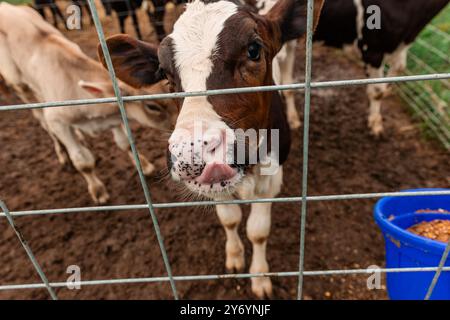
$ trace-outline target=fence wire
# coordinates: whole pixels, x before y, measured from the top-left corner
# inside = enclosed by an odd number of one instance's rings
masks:
[[[437,267],[411,268],[350,269],[305,271],[304,267],[307,202],[312,201],[332,201],[358,199],[371,199],[389,196],[398,197],[403,196],[450,195],[450,191],[442,190],[414,192],[385,192],[357,194],[322,195],[310,196],[307,191],[308,177],[309,118],[311,107],[311,90],[331,87],[354,86],[376,83],[387,83],[410,82],[450,79],[450,73],[437,73],[421,75],[368,79],[356,79],[336,81],[316,82],[311,82],[312,58],[312,35],[314,0],[308,0],[307,7],[307,31],[305,83],[202,91],[125,97],[121,95],[99,17],[93,0],[88,1],[94,23],[114,89],[115,97],[108,98],[75,100],[13,105],[0,107],[0,111],[6,111],[52,107],[86,105],[109,103],[117,102],[136,165],[142,189],[146,200],[146,204],[47,209],[10,212],[5,203],[0,200],[1,216],[6,217],[11,227],[14,231],[43,283],[0,285],[0,290],[10,290],[46,288],[52,299],[58,299],[53,288],[60,288],[68,286],[66,282],[49,282],[45,274],[20,231],[14,223],[14,217],[21,216],[31,216],[53,214],[70,214],[83,212],[137,210],[148,210],[150,215],[163,259],[167,275],[163,277],[112,279],[80,281],[81,286],[97,285],[169,282],[175,299],[179,299],[175,281],[188,281],[211,280],[262,277],[298,277],[297,299],[302,299],[303,291],[303,276],[314,276],[342,275],[375,273],[434,272],[435,274],[424,299],[430,298],[442,272],[450,271],[450,267],[444,267],[450,251],[450,240]],[[124,103],[130,101],[180,98],[194,96],[204,96],[279,90],[304,90],[305,97],[304,116],[302,180],[302,192],[300,197],[269,198],[249,200],[176,202],[168,203],[153,203],[150,192],[143,173],[137,150],[130,127]],[[197,275],[173,276],[167,253],[154,208],[169,208],[195,206],[208,206],[220,204],[238,204],[261,203],[266,202],[300,202],[300,233],[299,266],[298,271],[286,272],[249,273],[218,275]]]
[[[436,138],[448,150],[450,150],[450,112],[448,100],[450,96],[450,80],[445,79],[434,83],[422,82],[397,83],[397,91],[399,95],[408,105],[415,116],[422,120],[427,133]],[[450,36],[433,26],[433,24],[440,25],[439,23],[448,11],[450,7],[448,7],[429,24],[420,34],[409,50],[405,75],[428,73],[446,72],[450,72],[450,57],[447,52],[450,47]]]
[[[308,1],[307,10],[307,29],[306,50],[305,73],[305,99],[304,103],[303,140],[302,183],[302,196],[300,222],[300,237],[299,260],[299,272],[298,279],[297,298],[298,300],[302,299],[303,286],[304,264],[305,235],[306,225],[307,203],[306,199],[307,195],[308,177],[309,144],[309,129],[310,115],[311,93],[312,58],[312,41],[313,23],[314,1]]]
[[[160,231],[159,225],[153,206],[148,186],[142,168],[141,162],[128,120],[127,113],[124,106],[124,102],[119,88],[118,81],[115,75],[111,57],[107,46],[106,41],[101,23],[93,0],[88,0],[88,2],[104,56],[111,79],[124,126],[126,130],[127,135],[134,159],[146,201],[148,205],[148,209],[150,214],[162,255],[167,273],[170,279],[171,288],[175,299],[178,299],[178,295],[172,273],[170,264],[164,244],[164,240]]]

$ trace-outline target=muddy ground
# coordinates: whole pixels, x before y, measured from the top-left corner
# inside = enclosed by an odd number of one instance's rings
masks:
[[[418,122],[408,113],[407,108],[395,95],[384,102],[385,136],[377,140],[370,136],[366,123],[368,102],[363,86],[314,91],[312,98],[309,169],[309,194],[314,195],[395,191],[407,188],[450,187],[450,156],[434,141],[424,138]],[[142,211],[100,212],[21,217],[15,218],[50,281],[66,281],[68,265],[80,265],[83,280],[166,276],[165,271],[149,214]],[[13,210],[80,207],[93,205],[82,177],[71,168],[61,167],[56,159],[50,139],[30,113],[26,111],[0,112],[0,197]],[[306,270],[365,268],[371,265],[384,266],[383,239],[372,217],[372,210],[375,200],[314,202],[309,204],[306,231]],[[212,208],[158,209],[157,214],[174,275],[221,274],[225,272],[224,263],[225,234]],[[109,132],[89,141],[98,159],[98,174],[105,183],[111,196],[110,204],[143,204],[144,200],[137,173],[126,154],[117,149]],[[300,204],[286,203],[273,205],[272,230],[267,249],[271,271],[294,271],[298,269]],[[305,277],[305,298],[310,299],[386,299],[386,290],[367,290],[365,276]],[[0,284],[38,283],[39,279],[24,251],[5,219],[0,219]],[[155,162],[160,173],[148,179],[153,200],[158,203],[180,201],[177,188],[164,177],[166,143],[159,132],[134,126],[139,150]],[[80,290],[56,289],[60,299],[171,299],[169,283],[144,284],[87,286]],[[182,299],[253,299],[248,280],[232,280],[190,281],[176,283]],[[314,46],[314,80],[365,78],[364,69],[337,50]],[[298,196],[301,192],[302,130],[293,131],[293,149],[285,168],[284,188],[280,196]],[[94,28],[88,26],[85,31],[71,31],[64,33],[91,56],[95,58],[97,39]],[[275,299],[293,299],[296,293],[297,277],[273,279]],[[0,299],[49,299],[44,289],[0,291]],[[250,260],[251,246],[245,235],[245,222],[239,228],[246,247],[246,260]],[[14,96],[0,95],[0,105],[20,103]],[[106,34],[114,34],[118,30],[116,21],[106,21]],[[140,16],[146,40],[153,38],[145,17]],[[302,79],[304,61],[300,49],[296,77]],[[298,110],[303,110],[303,93],[297,93]],[[246,206],[244,218],[249,214]]]

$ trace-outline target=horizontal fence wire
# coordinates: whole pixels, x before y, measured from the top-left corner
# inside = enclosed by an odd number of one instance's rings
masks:
[[[429,196],[450,196],[450,191],[421,191],[417,192],[391,192],[369,193],[342,194],[338,195],[307,196],[305,201],[333,201],[375,199],[385,197],[406,197]],[[128,204],[126,205],[102,206],[70,208],[49,209],[35,210],[11,211],[11,216],[34,216],[52,214],[67,214],[89,212],[110,211],[144,210],[148,209],[148,204]],[[282,197],[278,198],[263,198],[248,200],[239,199],[223,201],[216,201],[212,200],[204,201],[173,202],[161,203],[153,203],[153,208],[158,209],[170,208],[193,207],[210,206],[228,204],[233,204],[272,203],[279,203],[283,202],[290,203],[303,201],[303,197]],[[5,212],[0,212],[0,217],[5,217]]]
[[[124,96],[122,100],[126,102],[146,100],[177,99],[189,97],[222,95],[244,93],[266,92],[271,91],[300,90],[305,89],[305,83],[296,83],[294,84],[246,87],[188,92],[181,92],[157,94],[146,95]],[[358,86],[362,85],[386,83],[429,81],[446,79],[450,79],[450,73],[433,74],[406,76],[356,79],[315,82],[311,82],[311,89],[323,89],[335,87]],[[113,97],[108,98],[86,99],[69,100],[48,102],[24,104],[6,105],[0,107],[0,111],[7,111],[29,109],[35,109],[51,107],[72,106],[113,103],[117,103],[117,98]]]
[[[450,196],[450,190],[439,190],[435,191],[401,192],[367,193],[355,194],[327,195],[307,196],[305,201],[336,201],[374,199],[385,197],[406,197],[429,196]],[[111,211],[144,210],[148,209],[148,204],[136,204],[132,205],[122,205],[100,206],[65,208],[33,210],[13,211],[10,212],[11,216],[31,216],[55,214],[67,214],[106,211]],[[261,198],[249,200],[238,199],[223,201],[216,201],[212,200],[204,201],[175,202],[167,203],[152,203],[155,209],[208,206],[232,204],[238,204],[242,205],[256,203],[284,203],[303,202],[303,197],[298,197]],[[0,218],[5,216],[5,212],[0,212]]]
[[[435,272],[439,270],[439,267],[407,267],[403,268],[378,268],[356,269],[319,270],[313,271],[303,271],[303,276],[327,276],[340,275],[345,276],[371,274],[377,273],[380,274],[401,273],[422,272]],[[298,277],[301,272],[295,271],[290,272],[278,272],[256,273],[224,274],[193,275],[183,276],[173,276],[174,281],[201,281],[216,280],[239,279],[243,279],[265,277]],[[105,285],[130,284],[155,283],[171,281],[169,277],[144,277],[140,278],[129,278],[115,279],[93,280],[82,280],[76,283],[82,286]],[[8,290],[33,289],[45,288],[45,285],[41,283],[31,283],[29,284],[20,284],[0,285],[0,291]],[[48,284],[53,288],[61,288],[69,286],[67,282],[53,282]],[[450,272],[450,267],[443,267],[441,271]]]
[[[312,89],[365,85],[370,84],[427,81],[450,79],[450,73],[436,73],[424,75],[414,75],[394,77],[315,82],[311,82],[312,54],[312,24],[313,0],[308,0],[308,8],[305,83],[300,83],[285,85],[263,86],[189,92],[132,96],[122,96],[116,78],[98,14],[93,0],[87,0],[89,5],[101,46],[104,54],[115,92],[115,97],[107,98],[73,100],[0,106],[0,111],[7,111],[67,106],[92,105],[111,103],[117,103],[119,108],[133,154],[147,204],[104,206],[18,211],[9,211],[5,204],[0,201],[1,212],[0,216],[6,217],[25,249],[36,270],[41,277],[42,283],[0,285],[0,290],[32,289],[47,288],[51,297],[57,299],[52,288],[67,287],[67,282],[49,282],[28,245],[14,223],[13,217],[24,216],[32,216],[52,214],[68,214],[84,212],[138,210],[148,210],[151,216],[168,276],[157,277],[95,280],[79,281],[82,286],[97,285],[145,283],[158,282],[170,282],[174,299],[179,298],[174,281],[187,281],[266,277],[298,277],[298,283],[297,298],[302,299],[303,276],[351,275],[375,273],[436,272],[427,292],[426,300],[430,297],[442,272],[450,271],[450,267],[445,267],[445,263],[448,257],[450,249],[449,241],[437,267],[408,268],[383,268],[320,270],[304,271],[304,244],[306,225],[307,202],[314,201],[333,201],[380,198],[385,197],[405,197],[450,195],[450,190],[437,190],[413,192],[386,192],[311,196],[307,194],[308,175],[309,115],[311,107],[310,99]],[[205,96],[272,91],[281,91],[284,90],[305,90],[305,103],[302,177],[302,194],[298,197],[284,197],[246,200],[177,202],[167,203],[152,203],[150,193],[140,165],[140,161],[128,121],[124,103],[130,101],[164,99],[174,99],[197,96]],[[154,209],[159,208],[171,208],[197,206],[210,206],[220,204],[235,204],[270,203],[286,202],[296,202],[301,203],[300,217],[301,223],[300,232],[299,271],[285,272],[252,273],[230,274],[173,276]]]

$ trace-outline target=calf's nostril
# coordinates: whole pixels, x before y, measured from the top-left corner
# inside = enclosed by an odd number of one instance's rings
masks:
[[[210,153],[214,153],[218,147],[219,147],[222,142],[220,138],[213,138],[208,141],[205,140],[204,143],[206,150],[206,152]]]

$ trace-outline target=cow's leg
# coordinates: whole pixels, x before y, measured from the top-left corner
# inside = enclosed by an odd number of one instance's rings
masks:
[[[50,7],[50,9],[52,16],[53,20],[53,24],[55,28],[58,28],[58,24],[56,12],[56,11],[52,4]]]
[[[241,221],[242,217],[242,213],[239,205],[217,205],[216,208],[219,219],[225,230],[226,234],[226,244],[225,248],[226,254],[226,269],[230,272],[234,272],[235,270],[239,272],[243,270],[245,264],[244,255],[244,250],[242,242],[239,237],[238,232],[238,227]]]
[[[137,17],[136,12],[135,10],[131,10],[131,14],[132,20],[138,39],[142,39],[141,31],[140,30],[139,23]]]
[[[408,50],[410,46],[402,45],[396,50],[388,57],[387,62],[389,65],[389,69],[387,73],[387,77],[394,77],[402,75],[405,70],[407,66],[407,56]],[[392,92],[393,84],[389,84],[387,89],[385,93],[385,97],[389,96]]]
[[[54,25],[57,29],[58,25],[58,23],[57,21],[59,17],[60,19],[66,28],[68,28],[67,27],[64,16],[63,15],[56,3],[52,3],[50,6],[52,13],[54,21]]]
[[[85,5],[86,11],[89,17],[90,24],[91,26],[94,25],[94,22],[92,14],[91,14],[89,5],[86,3]],[[98,9],[99,16],[102,22],[103,21],[104,21],[106,14],[105,16],[104,10],[100,9],[102,8],[101,4],[97,5],[96,4],[97,11]]]
[[[177,9],[176,4],[171,1],[170,1],[165,5],[161,24],[162,22],[162,26],[159,32],[160,41],[163,39],[166,34],[170,34],[173,30],[173,26],[177,18]]]
[[[289,42],[285,45],[286,49],[286,55],[284,59],[280,59],[281,83],[282,85],[294,83],[293,78],[295,62],[295,55],[297,43],[297,39]],[[295,103],[295,98],[294,91],[288,90],[282,91],[286,101],[287,109],[287,116],[289,124],[291,129],[298,129],[301,124],[296,108]]]
[[[83,10],[83,6],[80,5],[79,7],[80,9],[80,15],[79,20],[80,18],[80,29],[83,30],[83,19],[84,15]],[[88,13],[89,15],[89,11],[87,11]],[[89,10],[89,8],[86,9]]]
[[[247,222],[247,235],[253,245],[253,254],[250,269],[250,273],[264,273],[269,272],[269,266],[266,257],[266,250],[267,240],[270,232],[271,220],[271,203],[252,203],[250,215]],[[272,285],[269,277],[259,277],[255,278],[251,278],[252,284],[252,292],[262,299],[266,296],[270,297],[272,294]],[[268,191],[258,196],[267,197],[274,197],[280,192],[282,181],[282,168],[281,166],[275,175],[271,176],[268,185]]]
[[[154,14],[151,10],[151,8],[150,8],[146,11],[148,18],[149,22],[155,33],[157,34],[155,20],[156,22]]]
[[[12,89],[17,96],[25,103],[30,103],[33,101],[28,101],[28,97],[25,91],[25,86],[22,82],[22,76],[20,71],[12,57],[13,56],[9,48],[5,34],[0,33],[0,80],[3,79],[5,83],[5,89],[8,93]]]
[[[35,10],[37,10],[39,14],[43,17],[44,20],[46,20],[46,16],[45,11],[43,5],[39,4],[39,5],[34,6]]]
[[[122,125],[112,129],[113,134],[115,143],[122,151],[127,151],[130,158],[135,165],[134,157],[124,128]],[[144,156],[138,153],[141,164],[143,172],[147,176],[152,174],[155,169],[154,165]]]
[[[64,148],[60,142],[57,138],[49,129],[44,116],[43,111],[42,109],[32,109],[32,113],[34,117],[38,120],[43,129],[48,133],[54,145],[55,152],[60,163],[60,164],[64,165],[69,162],[67,161],[69,160],[66,152]]]
[[[101,2],[105,9],[106,16],[111,16],[112,14],[112,9],[111,2],[109,1],[101,1]]]
[[[407,65],[407,56],[410,45],[403,45],[397,49],[389,58],[387,62],[390,66],[387,75],[392,77],[401,75],[406,69]]]
[[[383,127],[381,111],[381,106],[382,100],[386,93],[387,87],[388,87],[386,83],[380,83],[378,84],[369,84],[367,87],[367,92],[370,103],[370,107],[368,119],[368,125],[370,129],[372,134],[377,137],[381,135],[383,131]],[[374,68],[368,65],[368,73],[370,78],[380,78],[384,76],[384,63],[380,68]]]
[[[125,12],[117,12],[118,17],[119,21],[120,32],[123,33],[125,33],[125,20],[127,16]]]
[[[59,140],[64,145],[75,168],[80,172],[87,182],[89,192],[92,198],[96,203],[103,204],[107,202],[109,198],[109,196],[104,185],[94,172],[95,164],[95,159],[91,151],[82,145],[77,139],[71,127],[66,124],[55,121],[47,121],[49,129]]]

